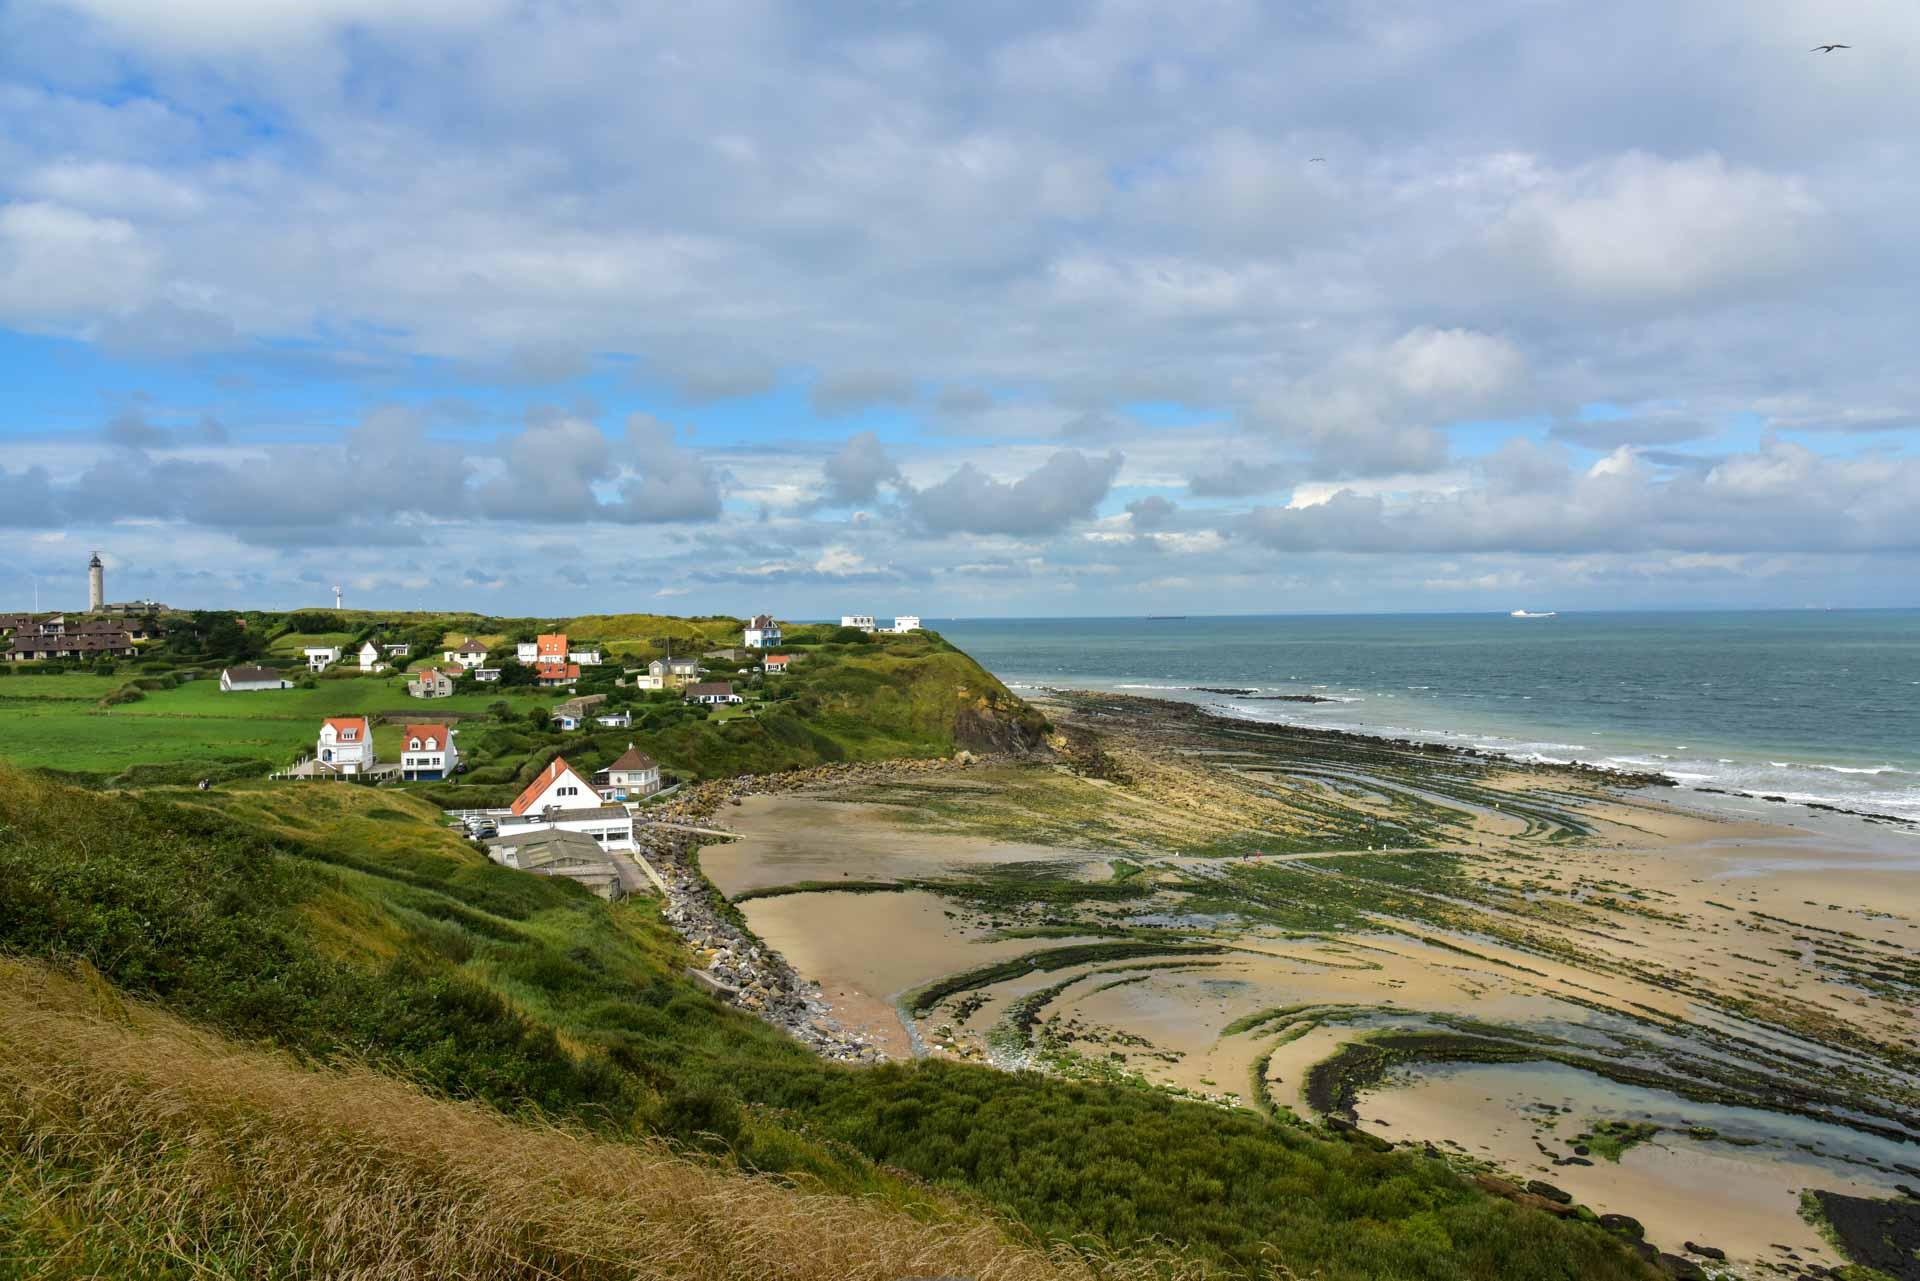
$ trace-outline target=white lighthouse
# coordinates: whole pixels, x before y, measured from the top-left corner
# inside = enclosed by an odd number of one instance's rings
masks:
[[[89,598],[89,612],[97,613],[102,611],[105,603],[104,580],[104,565],[97,551],[92,554],[88,566]]]

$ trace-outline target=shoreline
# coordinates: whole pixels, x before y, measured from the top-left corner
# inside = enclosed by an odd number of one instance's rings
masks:
[[[1850,835],[1886,844],[1887,828],[1827,814],[1816,832],[1690,802],[1691,793],[1585,764],[1543,765],[1445,744],[1221,716],[1200,705],[1123,694],[1062,692],[1042,702],[1055,726],[1048,756],[852,766],[732,784],[734,841],[699,851],[699,871],[768,950],[811,986],[828,1017],[886,1057],[942,1057],[1148,1086],[1181,1097],[1298,1118],[1356,1142],[1414,1145],[1532,1205],[1538,1180],[1610,1214],[1639,1215],[1659,1241],[1713,1240],[1751,1264],[1767,1255],[1759,1225],[1787,1215],[1802,1259],[1840,1263],[1796,1217],[1799,1188],[1874,1199],[1920,1171],[1920,1043],[1902,1048],[1920,984],[1920,924],[1876,907],[1910,900],[1916,868],[1869,857],[1838,886],[1823,871]],[[1494,1101],[1421,1110],[1417,1100],[1497,1064],[1527,1082],[1570,1071],[1577,1097],[1540,1099],[1575,1114],[1560,1135]],[[1597,1166],[1578,1139],[1613,1120],[1661,1116],[1664,1138]],[[1718,1168],[1761,1210],[1736,1212],[1675,1172]],[[1331,1109],[1314,1107],[1354,1054],[1382,1054]]]
[[[1837,815],[1920,835],[1920,818],[1854,808],[1824,800],[1797,799],[1778,793],[1693,784],[1661,768],[1635,768],[1501,750],[1413,736],[1416,731],[1373,730],[1314,725],[1291,720],[1270,720],[1242,713],[1228,705],[1159,697],[1123,689],[1098,689],[1065,685],[1027,685],[1009,686],[1040,707],[1060,698],[1086,697],[1123,699],[1153,705],[1175,715],[1199,714],[1223,721],[1277,727],[1336,740],[1373,740],[1413,750],[1434,750],[1521,767],[1587,773],[1617,785],[1669,789],[1678,794],[1720,797],[1805,809],[1811,815]],[[1259,695],[1253,701],[1312,704],[1340,704],[1342,700],[1306,695]],[[1199,685],[1176,687],[1200,693],[1226,694],[1240,691]],[[1803,768],[1832,769],[1840,767],[1812,765]]]

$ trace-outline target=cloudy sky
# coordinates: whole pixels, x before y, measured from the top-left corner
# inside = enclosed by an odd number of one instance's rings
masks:
[[[0,605],[77,603],[86,552],[103,550],[112,594],[207,606],[316,604],[339,582],[350,604],[547,612],[597,609],[939,616],[1920,603],[1920,7],[1907,0],[1469,0],[1081,2],[457,0],[0,0]]]

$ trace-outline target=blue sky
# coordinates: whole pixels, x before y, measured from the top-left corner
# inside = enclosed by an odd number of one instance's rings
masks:
[[[0,0],[0,520],[14,553],[0,569],[0,605],[80,590],[86,553],[102,550],[115,594],[205,607],[350,602],[532,613],[592,609],[949,615],[1913,604],[1920,577],[1920,155],[1909,125],[1920,100],[1920,10],[1892,0],[1707,0],[1687,6],[1496,0],[1445,9],[1390,0],[1308,6],[1096,0],[1047,6],[728,0],[693,6],[487,1]]]

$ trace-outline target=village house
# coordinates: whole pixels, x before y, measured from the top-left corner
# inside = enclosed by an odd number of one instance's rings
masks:
[[[596,725],[609,728],[631,728],[633,719],[631,711],[623,710],[597,715],[593,718]]]
[[[518,641],[516,645],[516,661],[523,665],[531,666],[536,664],[539,660],[539,647],[537,641]]]
[[[405,658],[410,656],[410,642],[391,642],[383,644],[382,648],[389,659]]]
[[[698,678],[700,671],[699,661],[691,658],[675,658],[671,656],[649,662],[647,674],[643,676],[636,676],[636,687],[650,690],[680,689]]]
[[[367,640],[358,652],[359,668],[364,673],[383,671],[386,665],[382,660],[382,650],[373,640]]]
[[[584,833],[553,828],[525,829],[487,842],[489,856],[502,865],[540,875],[567,879],[582,885],[599,897],[610,900],[620,896],[621,878],[619,870],[605,854],[601,845]]]
[[[472,674],[476,682],[498,684],[502,679],[503,669],[494,667],[479,667],[472,670]]]
[[[338,646],[309,646],[303,650],[309,671],[316,674],[323,672],[341,660],[342,652]]]
[[[776,648],[782,644],[782,635],[779,625],[769,614],[759,614],[750,619],[743,632],[743,645],[749,649],[763,649]]]
[[[568,649],[566,657],[569,662],[582,666],[597,666],[603,663],[603,651],[598,642],[586,642]]]
[[[432,667],[427,667],[419,670],[408,684],[408,693],[415,698],[432,698],[451,697],[455,691],[455,681],[461,669],[455,668],[450,671]]]
[[[446,651],[443,655],[443,662],[456,664],[463,669],[470,670],[484,665],[487,655],[486,647],[468,637],[458,649]]]
[[[844,628],[851,628],[868,633],[872,633],[876,631],[875,617],[871,615],[842,615],[840,626]]]
[[[602,694],[580,696],[557,704],[550,711],[551,723],[555,728],[567,731],[579,730],[594,713],[595,709],[605,702],[607,696]]]
[[[536,662],[540,663],[569,662],[569,643],[566,633],[539,634],[536,639]]]
[[[769,655],[763,660],[762,667],[763,671],[769,675],[785,674],[788,670],[791,660],[791,655]]]
[[[894,620],[891,630],[893,634],[907,634],[920,630],[921,621],[918,616],[897,616]]]
[[[6,661],[82,660],[103,657],[131,657],[138,653],[137,646],[122,632],[109,633],[93,632],[31,633],[23,632],[14,636],[5,653]]]
[[[237,666],[222,670],[220,678],[220,689],[224,692],[245,692],[288,689],[292,685],[277,669],[255,666]]]
[[[743,702],[743,698],[734,691],[730,682],[707,682],[690,684],[686,687],[683,696],[686,701],[706,705],[739,704]]]
[[[658,763],[630,742],[627,751],[595,776],[595,786],[603,800],[611,802],[635,800],[658,792],[662,784]]]
[[[370,771],[377,763],[371,724],[365,716],[326,719],[319,734],[315,758],[325,770],[342,775],[354,775]]]
[[[438,780],[452,777],[458,770],[459,756],[452,728],[445,724],[409,724],[403,731],[401,768],[403,780]]]
[[[499,825],[502,840],[535,827],[580,832],[596,841],[602,848],[612,850],[633,850],[632,816],[622,805],[607,805],[592,784],[561,758],[556,758],[523,790]]]
[[[557,687],[566,686],[578,681],[581,672],[578,665],[565,662],[549,662],[543,661],[536,666],[536,684],[545,687]]]

